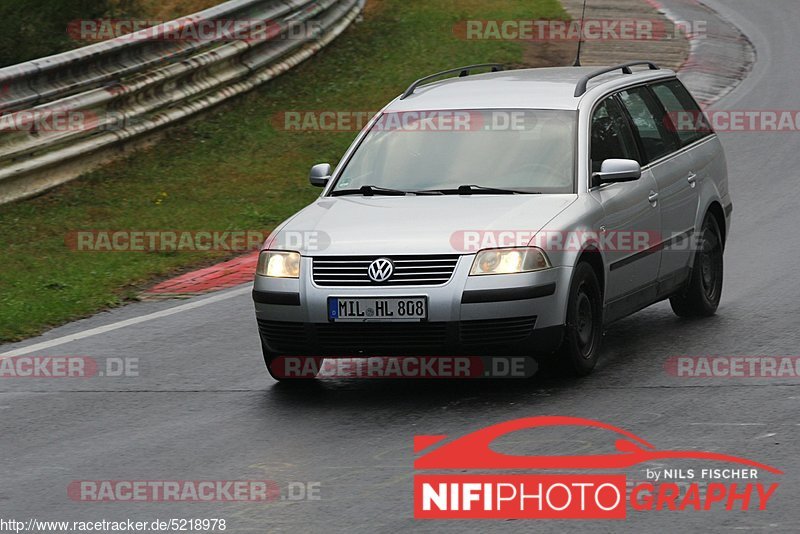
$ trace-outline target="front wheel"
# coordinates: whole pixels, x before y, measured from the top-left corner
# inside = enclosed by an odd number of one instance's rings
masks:
[[[670,303],[675,314],[681,317],[705,317],[714,315],[719,305],[721,297],[723,278],[723,248],[720,229],[715,217],[709,213],[705,218],[700,234],[700,238],[694,260],[694,264],[688,284],[682,292],[670,298]]]
[[[582,262],[577,265],[574,273],[569,295],[565,336],[559,351],[558,357],[562,370],[571,375],[584,376],[592,372],[598,360],[602,336],[603,320],[602,295],[599,282],[593,268],[588,263]]]

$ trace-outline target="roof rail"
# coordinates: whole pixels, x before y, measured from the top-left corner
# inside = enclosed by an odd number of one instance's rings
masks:
[[[660,70],[660,67],[651,61],[634,61],[594,71],[581,78],[577,84],[574,95],[576,97],[582,96],[586,92],[588,83],[592,78],[621,69],[623,74],[632,74],[630,67],[641,65],[648,65],[650,70]]]
[[[478,64],[451,69],[427,76],[416,81],[407,88],[400,98],[402,100],[413,94],[416,88],[424,82],[449,74],[459,72],[459,77],[464,77],[469,75],[471,70],[481,68],[486,68],[491,67],[491,72],[495,72],[502,71],[504,68],[502,64],[492,63],[487,64]]]

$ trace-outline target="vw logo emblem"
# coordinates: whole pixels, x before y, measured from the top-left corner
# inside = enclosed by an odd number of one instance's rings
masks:
[[[394,265],[390,259],[386,258],[379,258],[371,263],[368,269],[368,277],[374,282],[385,282],[391,277],[394,271]]]

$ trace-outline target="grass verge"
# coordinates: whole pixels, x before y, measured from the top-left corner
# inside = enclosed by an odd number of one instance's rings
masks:
[[[224,0],[3,0],[0,4],[0,67],[7,66],[63,52],[88,44],[71,38],[67,31],[68,23],[80,19],[96,19],[100,18],[123,19],[169,20],[219,4]]]
[[[452,31],[455,22],[467,19],[507,19],[560,18],[566,16],[557,0],[444,0],[417,2],[398,0],[370,0],[362,23],[356,25],[311,60],[253,92],[169,132],[168,137],[150,149],[114,163],[34,199],[0,206],[0,341],[19,340],[47,328],[135,298],[141,288],[156,279],[187,268],[225,259],[221,253],[76,252],[65,245],[65,234],[80,230],[268,230],[315,198],[319,192],[306,184],[309,165],[324,161],[335,163],[356,135],[352,133],[290,132],[275,127],[274,117],[288,110],[377,110],[419,76],[463,64],[493,61],[523,65],[532,45],[513,42],[457,40]]]

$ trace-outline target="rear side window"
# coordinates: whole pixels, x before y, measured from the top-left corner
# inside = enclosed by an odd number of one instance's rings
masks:
[[[644,150],[647,161],[651,162],[676,151],[680,148],[679,139],[668,126],[668,120],[663,107],[656,101],[647,88],[643,87],[637,87],[619,93],[621,100],[632,118],[636,132],[641,140],[641,144]]]
[[[614,158],[640,160],[635,140],[628,121],[621,106],[613,96],[603,101],[595,110],[592,117],[591,136],[591,160],[592,172],[600,172],[603,160]]]
[[[677,80],[673,80],[652,86],[653,91],[667,112],[668,116],[668,126],[676,132],[683,147],[711,134],[712,130],[701,110],[682,83]]]

